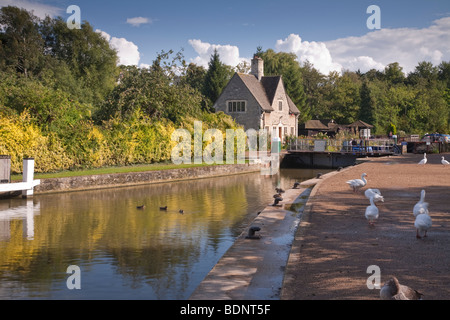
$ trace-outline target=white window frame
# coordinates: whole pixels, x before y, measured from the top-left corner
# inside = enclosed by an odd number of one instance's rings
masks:
[[[227,100],[226,106],[228,113],[246,113],[248,109],[248,105],[246,100]],[[245,111],[242,111],[242,107],[243,109]]]

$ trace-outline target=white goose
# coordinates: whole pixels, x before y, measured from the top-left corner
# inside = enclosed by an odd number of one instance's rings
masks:
[[[383,300],[421,300],[422,294],[416,290],[404,285],[401,285],[396,277],[392,277],[384,284],[380,291],[380,298]]]
[[[444,156],[441,157],[441,162],[444,166],[449,165],[450,165],[450,162],[444,159]]]
[[[420,239],[422,238],[421,234],[424,233],[423,237],[427,237],[427,233],[428,229],[432,226],[432,220],[430,216],[426,213],[421,213],[417,215],[417,216],[414,224],[416,228],[416,236],[419,240]]]
[[[369,225],[373,225],[375,220],[378,218],[379,214],[379,209],[375,206],[374,201],[374,196],[370,197],[370,205],[366,208],[365,212],[365,216],[369,222]]]
[[[421,160],[420,161],[418,164],[421,165],[423,165],[427,163],[426,153],[424,153],[424,158]]]
[[[381,194],[380,190],[378,189],[368,188],[365,192],[366,199],[367,197],[369,200],[372,195],[374,199],[374,202],[380,202],[378,201],[384,202],[384,198]]]
[[[346,181],[346,183],[350,185],[350,186],[353,190],[355,192],[366,185],[367,183],[367,182],[365,178],[367,175],[368,174],[364,173],[361,175],[361,179],[355,179]]]
[[[429,214],[428,213],[428,204],[429,203],[425,202],[425,194],[426,194],[425,190],[422,190],[421,193],[420,200],[414,205],[413,212],[414,216],[416,217],[421,213]]]

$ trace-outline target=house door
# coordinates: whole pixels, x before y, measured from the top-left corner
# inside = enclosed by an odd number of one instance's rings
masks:
[[[278,137],[279,137],[281,141],[283,141],[282,132],[282,127],[281,126],[277,129],[279,130],[278,134],[279,132]]]

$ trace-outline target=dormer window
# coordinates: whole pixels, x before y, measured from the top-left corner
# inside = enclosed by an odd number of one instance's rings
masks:
[[[246,112],[246,101],[245,101],[239,100],[241,101],[228,101],[228,112],[231,113],[237,113],[235,112],[241,113]]]

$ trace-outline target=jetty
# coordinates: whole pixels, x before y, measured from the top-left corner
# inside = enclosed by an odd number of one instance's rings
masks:
[[[34,180],[34,158],[27,158],[23,159],[23,178],[21,182],[12,183],[10,177],[10,160],[9,156],[1,156],[0,161],[0,174],[2,175],[0,179],[2,183],[0,183],[0,193],[20,191],[22,192],[22,198],[32,197],[35,187],[40,184],[40,180]]]

